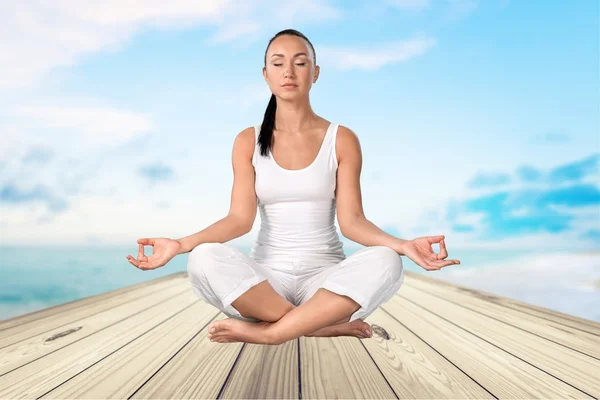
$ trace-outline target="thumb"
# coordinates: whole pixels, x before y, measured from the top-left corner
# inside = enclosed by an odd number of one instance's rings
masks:
[[[151,238],[142,238],[137,240],[137,243],[144,245],[152,245],[152,247],[155,243],[155,239]]]

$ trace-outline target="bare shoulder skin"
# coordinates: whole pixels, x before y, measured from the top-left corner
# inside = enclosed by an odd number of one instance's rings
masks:
[[[254,127],[249,127],[240,132],[235,138],[232,151],[232,165],[234,176],[233,185],[231,195],[230,209],[228,215],[237,219],[250,230],[254,223],[257,212],[257,199],[255,189],[255,172],[252,163],[252,159],[254,152],[255,138]]]

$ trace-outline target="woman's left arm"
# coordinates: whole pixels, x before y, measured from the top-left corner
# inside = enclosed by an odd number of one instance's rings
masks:
[[[408,240],[397,238],[383,231],[365,217],[362,205],[362,197],[360,185],[360,177],[362,166],[362,155],[359,140],[355,133],[346,127],[339,126],[336,150],[339,159],[338,164],[336,194],[336,205],[338,222],[343,236],[364,246],[386,246],[395,250],[398,254],[407,256],[418,265],[427,270],[438,270],[446,266],[460,264],[460,260],[444,260],[448,255],[444,239],[444,235],[426,236]],[[440,243],[440,254],[435,253],[430,246],[435,243]]]
[[[392,248],[400,255],[404,255],[402,248],[407,241],[388,234],[375,225],[365,217],[362,205],[362,197],[360,183],[360,176],[362,168],[362,154],[359,139],[353,131],[340,125],[337,134],[336,152],[339,160],[337,174],[336,199],[337,218],[343,236],[364,246],[375,246],[380,245]]]

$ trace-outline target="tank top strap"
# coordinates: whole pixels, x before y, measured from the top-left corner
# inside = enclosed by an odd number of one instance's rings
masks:
[[[259,153],[260,155],[260,149],[258,141],[258,137],[260,132],[261,125],[255,125],[254,128],[254,134],[255,132],[254,139],[255,144],[254,147],[254,151],[252,159],[252,165],[256,167],[256,163]]]
[[[339,124],[332,123],[328,130],[327,134],[324,140],[326,141],[323,144],[324,149],[323,150],[324,156],[326,155],[325,159],[329,159],[337,163],[336,148],[336,143],[337,132]]]

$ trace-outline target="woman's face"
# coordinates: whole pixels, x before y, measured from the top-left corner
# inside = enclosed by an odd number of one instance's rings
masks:
[[[263,68],[263,75],[270,88],[271,92],[278,97],[285,99],[291,99],[303,96],[307,96],[313,84],[318,78],[319,67],[314,65],[314,56],[308,43],[303,39],[299,37],[290,35],[283,35],[273,40],[269,48],[266,55],[266,67]],[[286,84],[294,84],[295,86],[289,87],[283,86]]]

